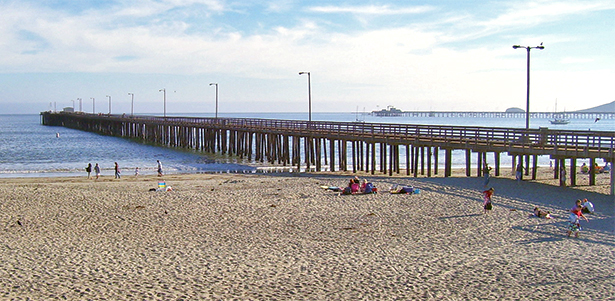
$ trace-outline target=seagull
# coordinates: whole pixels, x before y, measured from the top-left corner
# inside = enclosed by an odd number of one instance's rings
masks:
[[[601,119],[600,118],[596,118],[594,122],[596,123],[597,122]]]

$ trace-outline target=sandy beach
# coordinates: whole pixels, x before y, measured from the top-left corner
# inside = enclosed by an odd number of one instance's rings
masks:
[[[539,182],[516,182],[507,176],[492,179],[490,185],[495,188],[494,211],[483,215],[481,192],[483,188],[481,177],[413,178],[364,175],[380,189],[379,194],[342,196],[319,186],[345,186],[351,174],[238,174],[171,175],[163,178],[175,191],[151,192],[161,178],[150,176],[135,178],[127,175],[118,181],[107,175],[97,182],[84,178],[42,178],[4,179],[0,185],[0,300],[17,300],[227,300],[375,300],[462,300],[485,299],[520,300],[615,300],[615,199],[608,193],[608,186],[564,188]],[[596,206],[596,213],[588,216],[579,238],[566,238],[567,211],[578,198],[588,198]],[[393,184],[413,185],[421,193],[412,195],[391,195],[387,189]],[[534,206],[551,211],[553,219],[530,217]]]

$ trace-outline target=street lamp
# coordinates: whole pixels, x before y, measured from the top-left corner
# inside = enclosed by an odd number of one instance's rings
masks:
[[[310,76],[311,76],[310,72],[299,72],[299,75],[307,74],[308,76],[308,92],[309,110],[309,122],[313,121],[312,120],[312,115],[311,95],[311,80]]]
[[[95,114],[95,98],[91,97],[91,98],[93,102],[93,114]]]
[[[107,114],[111,115],[111,96],[107,95],[105,96],[108,97],[109,103],[109,113]]]
[[[128,95],[131,95],[131,116],[135,115],[134,114],[134,93],[128,93]]]
[[[160,89],[159,92],[163,92],[163,96],[164,108],[163,114],[165,114],[162,116],[166,117],[166,89],[164,88],[162,89]]]
[[[81,98],[77,98],[78,101],[79,99],[79,112],[82,112],[82,99]]]
[[[70,100],[72,101],[73,113],[75,110],[75,101],[74,100]]]
[[[532,47],[528,46],[512,45],[513,49],[524,48],[527,50],[527,83],[526,114],[526,129],[529,129],[530,109],[530,55],[530,50],[534,48],[542,50],[544,47],[542,43],[538,46]]]
[[[215,85],[215,99],[216,103],[215,108],[215,117],[217,120],[218,116],[218,83],[210,83],[209,86]]]

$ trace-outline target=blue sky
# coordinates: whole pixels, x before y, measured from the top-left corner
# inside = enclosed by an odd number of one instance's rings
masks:
[[[108,112],[108,94],[112,98],[112,113],[130,113],[130,93],[135,93],[135,112],[161,114],[163,107],[162,87],[167,90],[167,113],[195,112],[210,113],[215,111],[215,90],[209,83],[219,83],[219,112],[307,112],[307,75],[299,76],[300,71],[311,71],[313,112],[347,112],[382,109],[389,105],[408,110],[502,111],[510,107],[525,108],[526,86],[526,49],[513,49],[511,45],[536,46],[543,42],[545,50],[531,49],[531,111],[553,111],[556,100],[558,110],[577,110],[615,101],[615,3],[611,0],[577,1],[299,1],[287,0],[253,1],[185,0],[58,1],[0,0],[0,103],[4,108],[2,113],[36,113],[50,109],[50,103],[61,108],[82,102],[82,110],[91,112],[94,97],[97,112]]]

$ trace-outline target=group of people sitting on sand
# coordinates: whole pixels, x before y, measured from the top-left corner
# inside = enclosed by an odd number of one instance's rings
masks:
[[[596,174],[602,173],[606,173],[610,172],[611,168],[611,167],[607,161],[603,167],[600,166],[596,163],[594,163],[594,167],[593,172]],[[590,171],[590,166],[585,163],[583,163],[581,167],[581,173],[586,174],[588,174]]]
[[[365,178],[362,182],[357,175],[353,178],[349,180],[348,186],[343,189],[341,194],[347,195],[354,194],[370,194],[377,193],[377,188],[370,182]]]
[[[342,195],[363,194],[373,194],[378,193],[378,189],[370,182],[366,179],[361,180],[358,176],[354,176],[356,177],[350,179],[348,184],[346,187],[342,188],[335,186],[320,186],[322,188],[338,192]],[[405,185],[399,185],[395,184],[390,188],[389,192],[392,194],[416,194],[420,191],[411,186]]]

